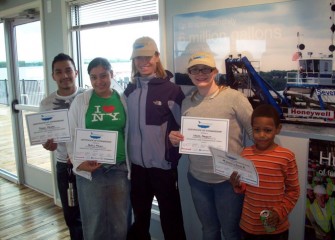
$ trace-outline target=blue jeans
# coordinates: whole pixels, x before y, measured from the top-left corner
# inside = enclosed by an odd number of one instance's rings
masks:
[[[222,234],[225,240],[241,240],[241,234],[239,226],[240,218],[242,210],[244,195],[235,193],[229,181],[225,181],[221,183],[215,183],[217,184],[203,182],[198,180],[188,173],[188,180],[191,188],[191,192],[196,211],[202,226],[203,236],[203,240],[222,240]]]
[[[65,221],[69,229],[71,239],[74,240],[82,240],[83,238],[82,227],[82,223],[81,223],[79,206],[69,207],[68,204],[67,191],[69,183],[68,165],[67,163],[57,162],[56,165],[57,179],[57,183],[63,211]],[[75,192],[76,190],[76,183],[75,178],[74,178],[70,180],[73,181],[74,187]]]
[[[128,171],[125,163],[112,165],[104,165],[92,173],[92,181],[77,175],[77,181],[78,197],[83,227],[84,237],[85,240],[104,240],[108,239],[115,240],[122,240],[126,239],[128,229],[131,221],[130,194],[130,182],[127,177]]]

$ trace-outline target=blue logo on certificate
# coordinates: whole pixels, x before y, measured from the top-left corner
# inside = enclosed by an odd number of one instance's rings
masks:
[[[94,132],[91,132],[90,137],[93,139],[100,139],[101,137],[101,135],[93,133]]]
[[[211,124],[210,123],[200,122],[199,120],[198,127],[202,128],[206,129],[204,128],[209,128]]]
[[[48,121],[52,119],[54,117],[50,115],[41,115],[41,120],[46,121]]]

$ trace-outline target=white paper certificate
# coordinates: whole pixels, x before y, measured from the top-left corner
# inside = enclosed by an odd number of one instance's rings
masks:
[[[116,131],[95,130],[89,129],[81,129],[77,128],[75,131],[74,157],[74,161],[82,162],[88,160],[95,160],[101,163],[116,164],[116,154],[117,146],[118,132]]]
[[[56,142],[67,142],[72,141],[69,127],[68,110],[66,109],[59,110],[49,111],[37,113],[26,115],[26,120],[27,124],[30,143],[31,145],[44,144],[48,139],[52,139]]]
[[[189,117],[183,116],[181,120],[181,133],[184,137],[184,141],[180,142],[179,152],[184,154],[188,154],[203,155],[209,156],[211,155],[210,151],[208,147],[211,146],[216,147],[226,152],[228,148],[229,124],[229,119],[203,118]]]
[[[212,154],[213,159],[214,173],[224,176],[229,178],[234,171],[237,171],[240,176],[240,181],[255,186],[259,187],[259,180],[258,173],[252,161],[245,159],[240,156],[231,154],[216,148],[210,146],[210,150]]]

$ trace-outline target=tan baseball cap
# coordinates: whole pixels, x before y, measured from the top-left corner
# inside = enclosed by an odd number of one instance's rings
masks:
[[[216,66],[214,58],[212,54],[207,52],[198,52],[194,54],[189,58],[189,60],[187,68],[189,68],[196,65],[205,65],[214,68],[216,68]]]
[[[139,56],[153,56],[158,50],[157,46],[155,42],[152,38],[148,37],[141,37],[136,40],[133,45],[133,51],[131,56],[131,60],[132,59]]]

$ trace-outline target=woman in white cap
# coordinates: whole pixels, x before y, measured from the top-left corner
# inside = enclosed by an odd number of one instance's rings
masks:
[[[228,151],[236,154],[240,154],[243,148],[243,132],[247,133],[250,139],[252,135],[251,121],[252,107],[248,100],[242,93],[225,86],[221,86],[217,85],[215,78],[218,73],[213,55],[208,52],[197,52],[190,57],[188,64],[188,74],[193,84],[197,87],[195,91],[182,102],[182,115],[187,116],[203,118],[217,118],[230,120],[229,121]],[[191,189],[192,198],[202,226],[203,234],[203,239],[222,239],[223,234],[224,239],[235,240],[241,240],[239,225],[243,202],[243,196],[235,193],[229,180],[230,179],[214,173],[212,156],[194,155],[189,155],[190,164],[188,174],[188,178]],[[179,131],[174,131],[170,133],[169,138],[173,145],[178,146],[179,142],[183,140],[184,136]]]
[[[156,44],[153,39],[146,37],[141,37],[134,42],[132,56],[132,81],[124,92],[127,99],[129,128],[128,147],[129,158],[132,164],[131,171],[131,199],[134,215],[134,222],[128,235],[128,239],[138,239],[142,240],[151,239],[149,231],[150,226],[152,201],[155,195],[158,202],[160,213],[161,224],[165,240],[181,240],[186,239],[184,230],[180,199],[178,187],[178,179],[177,166],[180,156],[178,152],[178,148],[173,147],[168,138],[168,135],[171,130],[178,130],[180,126],[181,113],[181,105],[184,95],[180,87],[169,81],[173,76],[170,72],[166,71],[161,64],[160,57]]]

